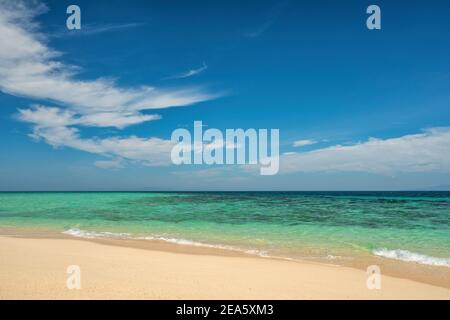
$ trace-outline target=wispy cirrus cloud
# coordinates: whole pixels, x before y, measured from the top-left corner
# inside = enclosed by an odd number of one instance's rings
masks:
[[[437,127],[426,129],[419,133],[384,139],[370,138],[368,140],[350,145],[335,145],[304,152],[285,152],[280,157],[279,174],[308,173],[367,173],[385,176],[393,176],[406,173],[450,173],[450,127]],[[257,175],[259,174],[259,165],[244,165],[239,167],[241,171]]]
[[[116,122],[121,116],[128,117],[132,115],[139,116],[143,110],[159,109],[180,106],[185,106],[215,98],[217,95],[206,92],[200,88],[164,89],[144,85],[139,87],[129,88],[117,86],[113,81],[102,78],[91,80],[83,80],[76,78],[76,66],[67,65],[60,61],[62,54],[48,47],[45,40],[45,35],[38,32],[37,25],[33,20],[35,12],[32,8],[27,7],[20,2],[13,6],[4,0],[0,4],[0,90],[10,94],[24,97],[48,100],[67,107],[79,115],[110,114],[114,113],[117,117],[110,117],[111,121],[102,125],[116,126]],[[144,122],[148,117],[140,117]],[[119,126],[123,126],[123,122],[119,120]]]
[[[289,3],[289,2],[284,1],[286,2],[280,2],[278,3],[269,10],[268,16],[264,22],[259,26],[258,27],[244,33],[244,36],[248,38],[257,38],[261,36],[274,25],[279,18],[279,17],[285,9]]]
[[[121,136],[110,137],[101,139],[97,137],[86,138],[82,138],[78,128],[64,126],[42,127],[37,126],[33,128],[33,132],[29,136],[38,141],[44,141],[48,144],[56,148],[61,148],[68,147],[90,153],[114,158],[121,161],[124,160],[137,161],[142,164],[150,166],[164,166],[170,164],[170,153],[173,146],[172,141],[156,138],[143,138],[135,136],[119,137]]]
[[[167,153],[171,141],[154,138],[125,137],[95,138],[81,138],[79,127],[85,126],[94,127],[115,127],[120,129],[145,122],[160,119],[159,115],[146,113],[145,111],[165,108],[186,106],[215,98],[219,96],[198,87],[189,87],[174,89],[166,89],[145,85],[134,87],[125,87],[117,85],[114,81],[104,78],[89,80],[77,78],[79,67],[66,64],[62,61],[63,53],[48,47],[48,35],[42,34],[34,17],[47,11],[46,6],[36,1],[29,2],[0,0],[0,90],[5,93],[26,98],[50,101],[53,106],[34,105],[19,109],[17,119],[33,124],[32,137],[45,142],[55,147],[68,147],[92,153],[123,159],[136,160],[151,165],[165,165],[171,160]],[[95,33],[109,31],[136,26],[132,24],[119,26],[93,27],[86,32]]]
[[[450,127],[442,127],[440,128],[429,128],[420,133],[385,139],[371,138],[364,142],[345,146],[337,145],[306,152],[291,152],[280,157],[280,173],[305,172],[366,172],[380,174],[392,174],[404,172],[450,172]]]
[[[293,146],[294,147],[301,147],[316,144],[317,142],[318,141],[307,139],[303,139],[305,140],[300,140],[294,141]]]
[[[206,63],[204,61],[202,65],[202,66],[198,68],[189,70],[176,75],[170,76],[165,78],[165,80],[176,79],[182,79],[194,76],[199,74],[206,70],[208,67]]]
[[[146,115],[140,113],[126,112],[100,112],[89,114],[80,115],[75,112],[68,110],[55,107],[51,107],[39,105],[33,105],[29,108],[25,109],[20,109],[17,117],[20,121],[31,123],[40,127],[65,126],[71,126],[76,125],[92,127],[109,127],[113,126],[117,128],[121,129],[134,124],[138,124],[143,122],[162,119],[159,115],[154,114]]]
[[[69,37],[86,36],[99,34],[108,32],[125,30],[143,26],[146,23],[130,23],[116,24],[110,23],[112,24],[83,24],[80,30],[68,30],[67,28],[63,28],[61,31],[50,34],[49,37],[58,38],[65,37]]]

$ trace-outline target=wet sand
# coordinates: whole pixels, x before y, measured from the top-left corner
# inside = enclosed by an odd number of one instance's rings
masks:
[[[305,261],[292,261],[255,257],[243,253],[163,243],[152,243],[150,248],[147,242],[128,240],[111,240],[105,239],[85,240],[49,233],[39,233],[25,236],[3,231],[0,237],[0,299],[7,299],[450,299],[450,289],[407,279],[381,275],[381,290],[369,290],[366,285],[367,275],[365,271],[360,269]],[[80,266],[80,289],[67,289],[67,278],[73,279],[74,274],[67,274],[67,268],[72,265]]]

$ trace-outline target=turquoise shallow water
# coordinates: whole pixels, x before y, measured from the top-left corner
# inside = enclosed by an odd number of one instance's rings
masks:
[[[426,264],[450,266],[450,192],[264,192],[200,193],[0,193],[0,227],[38,227],[54,229],[78,237],[132,237],[163,240],[184,244],[215,246],[252,252],[260,254],[290,257],[343,257],[361,253]]]

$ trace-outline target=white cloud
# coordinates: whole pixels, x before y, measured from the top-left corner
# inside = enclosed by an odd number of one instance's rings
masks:
[[[28,108],[19,109],[17,119],[33,124],[33,132],[29,135],[35,139],[42,140],[56,148],[68,147],[95,154],[106,156],[115,160],[96,161],[98,167],[120,168],[126,160],[137,161],[146,165],[166,165],[170,163],[170,152],[172,145],[170,141],[157,138],[141,138],[136,136],[99,138],[95,137],[81,137],[79,126],[124,128],[128,126],[154,120],[161,119],[158,114],[146,114],[145,110],[159,109],[180,106],[185,106],[215,98],[217,95],[206,92],[201,88],[166,89],[144,86],[130,88],[118,86],[114,81],[103,78],[88,80],[77,78],[80,67],[64,64],[61,60],[63,54],[49,47],[48,37],[40,32],[39,25],[33,18],[47,10],[46,6],[36,1],[27,2],[0,0],[0,91],[13,95],[34,99],[51,101],[54,106],[33,105]],[[130,26],[111,26],[104,28],[92,28],[87,32],[96,33]],[[199,70],[191,70],[189,76],[203,71],[208,66],[204,65]]]
[[[307,152],[284,154],[280,160],[280,173],[301,172],[334,172],[338,171],[355,172],[366,172],[384,174],[392,174],[400,172],[450,172],[450,127],[427,129],[421,133],[402,136],[397,138],[383,139],[370,138],[368,141],[348,146],[338,145]]]
[[[307,139],[305,140],[298,140],[293,143],[294,148],[295,147],[299,147],[315,144],[318,142],[316,141]]]
[[[79,118],[79,125],[102,127],[108,127],[112,123],[114,123],[114,126],[118,128],[123,128],[131,125],[149,121],[161,119],[160,115],[153,114],[149,115],[139,114],[141,113],[136,114],[128,112],[123,112],[119,113],[115,112],[104,112],[98,113],[85,115]]]
[[[102,139],[98,138],[82,138],[77,128],[61,126],[62,127],[35,127],[32,134],[30,136],[37,140],[43,140],[48,144],[56,148],[64,147],[68,147],[95,154],[140,162],[145,165],[152,166],[170,165],[170,153],[173,145],[171,141],[157,138],[142,138],[134,136],[124,137],[111,137]]]
[[[177,75],[171,76],[164,79],[170,80],[168,79],[181,79],[190,77],[201,73],[207,69],[208,67],[204,61],[202,65],[202,66],[196,69],[192,69],[185,72],[181,73]]]
[[[156,119],[142,114],[141,111],[179,106],[185,106],[217,97],[198,88],[173,89],[169,90],[146,86],[134,88],[119,87],[111,80],[103,78],[92,80],[82,80],[76,78],[79,67],[67,65],[55,59],[61,58],[61,54],[47,46],[45,35],[38,32],[37,26],[33,21],[34,16],[44,10],[35,11],[20,2],[15,4],[4,0],[0,0],[0,90],[13,95],[46,100],[68,107],[81,117],[87,115],[85,124],[92,125],[123,127],[130,124],[134,124]],[[97,120],[102,117],[101,121]]]
[[[22,121],[32,123],[40,127],[65,126],[78,125],[96,127],[108,127],[113,122],[117,128],[123,128],[130,125],[140,123],[146,121],[157,120],[161,118],[159,115],[151,114],[153,115],[136,114],[125,112],[118,113],[112,112],[106,112],[90,114],[80,116],[69,110],[65,110],[55,107],[50,107],[39,105],[33,105],[28,109],[19,109],[18,119]]]
[[[68,110],[63,110],[59,108],[53,107],[49,107],[37,105],[33,105],[31,109],[19,109],[18,119],[22,121],[32,123],[37,125],[41,127],[52,127],[65,126],[72,125],[76,123],[75,114]]]

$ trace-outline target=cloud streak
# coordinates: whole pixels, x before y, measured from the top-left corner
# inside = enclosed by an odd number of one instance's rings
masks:
[[[119,168],[124,164],[123,160],[137,161],[146,165],[166,165],[170,163],[171,141],[155,138],[142,138],[134,136],[124,137],[112,137],[101,139],[95,137],[81,138],[80,127],[113,127],[122,129],[128,126],[160,119],[159,115],[145,113],[149,110],[186,106],[216,98],[218,94],[212,94],[198,87],[188,87],[180,89],[163,89],[145,85],[137,87],[122,87],[107,78],[88,80],[77,78],[80,67],[65,64],[60,60],[64,55],[48,46],[48,37],[40,32],[39,25],[35,20],[36,16],[47,11],[46,6],[38,2],[16,2],[0,0],[0,91],[16,96],[49,101],[54,106],[34,105],[18,110],[17,119],[33,125],[31,137],[37,140],[41,140],[56,148],[67,147],[116,159],[107,161],[97,161],[96,166],[104,168]],[[118,26],[114,25],[88,28],[84,33],[92,34],[137,26],[134,24]],[[186,77],[196,74],[207,68],[205,64],[202,68],[190,72]]]
[[[81,116],[90,115],[86,119],[99,118],[103,115],[109,115],[102,122],[102,126],[122,127],[128,123],[134,124],[138,121],[129,121],[131,116],[135,120],[139,119],[143,122],[154,119],[142,115],[141,111],[181,106],[185,106],[215,98],[216,95],[205,92],[198,88],[188,88],[167,90],[149,86],[143,86],[132,88],[119,87],[111,80],[104,78],[92,80],[82,80],[76,78],[78,67],[65,64],[56,59],[61,58],[62,54],[50,48],[46,44],[44,35],[39,33],[36,25],[33,21],[34,11],[20,3],[14,5],[8,4],[3,0],[0,4],[0,90],[9,94],[35,99],[47,100],[68,107],[74,112]],[[121,118],[128,118],[124,122]]]
[[[293,146],[294,147],[304,147],[302,146],[312,145],[317,143],[317,141],[306,139],[304,140],[300,140],[294,141]]]
[[[208,67],[204,61],[202,65],[202,66],[196,69],[192,69],[182,73],[172,76],[165,78],[165,80],[176,79],[182,79],[194,76],[199,74],[206,70]]]
[[[288,5],[290,3],[286,2],[279,2],[281,3],[277,3],[274,7],[272,7],[269,13],[269,16],[263,24],[262,24],[257,28],[251,31],[244,33],[244,36],[248,38],[257,38],[261,36],[262,35],[274,25]]]
[[[94,35],[107,32],[125,30],[127,29],[139,27],[144,25],[144,23],[127,23],[123,24],[106,24],[102,25],[94,24],[83,24],[80,30],[73,30],[63,29],[63,31],[54,33],[50,35],[50,37],[59,38],[61,37],[84,36]]]
[[[67,147],[95,154],[111,157],[122,160],[138,161],[140,163],[149,166],[164,166],[170,164],[170,153],[173,145],[171,141],[157,138],[142,138],[134,136],[126,137],[112,137],[101,139],[96,137],[90,138],[81,138],[78,128],[62,126],[54,126],[52,127],[35,127],[30,135],[34,139],[38,141],[43,140],[48,144],[56,148]]]
[[[55,107],[50,107],[39,105],[32,105],[31,108],[24,109],[20,109],[17,117],[20,121],[31,123],[39,127],[68,126],[78,125],[90,127],[110,127],[113,123],[115,127],[121,129],[131,125],[154,120],[158,120],[162,117],[154,114],[146,115],[138,113],[126,112],[116,113],[118,112],[99,112],[90,114],[80,115],[74,112]]]
[[[305,172],[365,172],[389,175],[402,172],[450,172],[450,127],[425,129],[422,133],[407,135],[395,138],[383,139],[371,138],[367,141],[348,146],[337,145],[302,153],[291,153],[283,155],[280,160],[280,173]]]

